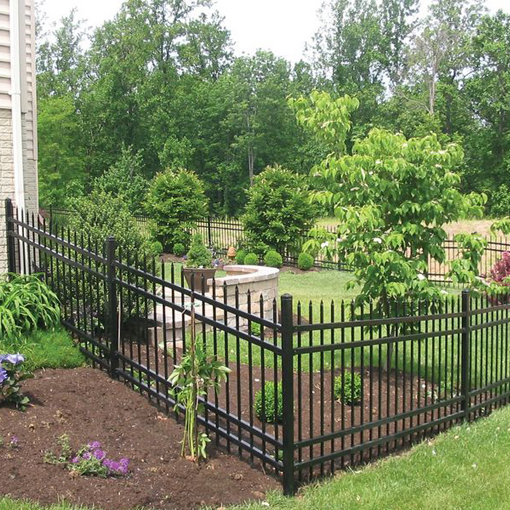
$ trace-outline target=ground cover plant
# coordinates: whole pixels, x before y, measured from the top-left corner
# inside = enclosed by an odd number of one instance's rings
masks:
[[[75,452],[71,448],[68,435],[64,434],[58,438],[58,452],[56,453],[51,449],[46,451],[44,455],[44,462],[48,464],[59,465],[67,469],[72,473],[82,476],[96,476],[104,478],[123,475],[127,475],[129,467],[129,459],[123,457],[118,461],[110,459],[99,441],[94,441],[82,446]]]

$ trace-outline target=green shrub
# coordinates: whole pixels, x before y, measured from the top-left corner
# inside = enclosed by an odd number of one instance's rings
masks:
[[[173,247],[173,254],[178,257],[182,257],[186,253],[186,249],[183,243],[175,243]]]
[[[143,234],[123,200],[98,190],[94,190],[87,197],[79,198],[72,203],[75,214],[71,215],[70,224],[71,230],[79,234],[84,233],[87,237],[77,239],[78,244],[90,245],[91,251],[96,249],[101,253],[108,236],[114,236],[117,247],[117,254],[121,254],[124,261],[135,267],[143,268],[144,256],[149,257],[148,264],[154,254],[152,243],[148,236]],[[92,321],[95,327],[103,328],[104,324],[105,296],[105,288],[95,275],[69,266],[66,270],[65,277],[61,273],[60,284],[57,280],[58,294],[61,298],[66,297],[69,310],[82,310],[84,303],[91,307],[82,319]],[[122,289],[122,316],[124,320],[137,316],[144,316],[146,300],[139,294]],[[72,257],[78,262],[87,266],[90,261],[86,256],[71,253]],[[76,292],[76,282],[82,282],[78,296]],[[125,282],[128,278],[128,274],[124,272],[120,273]],[[68,286],[64,293],[63,285]],[[104,267],[97,268],[102,271]],[[88,327],[93,327],[91,323]]]
[[[212,268],[212,256],[211,252],[207,249],[203,243],[202,236],[199,234],[194,234],[192,243],[191,247],[187,254],[186,266],[192,268]]]
[[[241,249],[239,250],[238,250],[236,255],[236,259],[235,259],[237,264],[242,265],[245,263],[245,258],[247,254],[246,250]]]
[[[265,255],[264,258],[264,262],[266,266],[271,267],[280,268],[283,264],[283,260],[281,255],[277,252],[273,250],[269,250]]]
[[[352,373],[346,371],[343,375],[343,381],[341,376],[336,377],[334,381],[334,395],[336,399],[341,401],[346,404],[355,404],[360,401],[362,392],[362,380],[360,374],[356,372]]]
[[[273,248],[280,253],[284,253],[286,248],[293,248],[298,240],[312,227],[316,218],[316,206],[309,206],[309,194],[306,178],[295,174],[278,166],[273,168],[269,167],[256,177],[254,184],[248,192],[248,202],[245,213],[242,219],[247,236],[246,241],[251,250],[261,255]]]
[[[250,334],[260,337],[261,335],[262,328],[260,324],[255,322],[252,322],[250,325]]]
[[[158,256],[162,254],[163,252],[163,248],[162,244],[158,241],[155,241],[151,243],[151,247],[150,250],[153,255]]]
[[[314,260],[313,256],[307,253],[301,252],[298,258],[298,268],[304,271],[310,270],[313,266],[314,264]]]
[[[207,215],[208,205],[204,192],[204,186],[194,172],[183,170],[167,170],[156,175],[151,184],[147,195],[145,207],[147,213],[152,220],[150,226],[153,237],[162,243],[166,252],[173,253],[175,244],[179,243],[189,247],[191,236],[189,232],[195,225],[197,221]]]
[[[56,326],[60,323],[60,304],[57,295],[41,280],[39,275],[4,275],[0,280],[0,341],[13,340],[23,334],[42,328],[50,328]]]
[[[271,381],[267,381],[264,386],[264,396],[262,389],[257,392],[255,396],[254,411],[260,421],[270,423],[281,422],[283,418],[283,397],[282,384],[281,382],[276,385]]]
[[[259,258],[257,254],[253,253],[249,253],[245,256],[244,260],[244,264],[247,265],[258,265],[259,263]]]

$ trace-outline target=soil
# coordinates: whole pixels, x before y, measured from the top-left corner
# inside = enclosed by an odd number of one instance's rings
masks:
[[[300,462],[334,452],[344,451],[352,447],[396,434],[404,430],[459,412],[458,404],[441,407],[415,416],[391,420],[388,424],[368,425],[374,422],[432,405],[437,399],[446,400],[454,395],[442,393],[438,395],[437,387],[424,378],[393,370],[388,371],[368,363],[362,368],[352,368],[361,376],[363,385],[362,399],[354,404],[344,404],[334,397],[333,384],[335,378],[341,376],[341,369],[324,370],[323,375],[319,372],[307,372],[309,357],[304,354],[301,358],[301,375],[294,373],[295,421],[294,425],[296,442],[345,431],[344,436],[296,449],[296,461]],[[265,368],[235,363],[237,356],[235,341],[230,341],[228,347],[230,372],[227,384],[223,383],[218,398],[211,392],[207,398],[212,408],[208,416],[209,423],[218,424],[238,437],[275,457],[280,454],[265,437],[282,439],[282,426],[262,422],[254,415],[253,406],[255,396],[265,381],[281,380],[281,370],[272,368],[273,354],[265,352]],[[327,471],[349,467],[375,459],[408,446],[413,442],[439,430],[437,426],[433,429],[428,428],[414,436],[388,442],[353,454],[345,454],[329,465]],[[163,351],[158,349],[157,361],[152,346],[147,344],[139,347],[124,341],[123,349],[127,356],[144,366],[148,365],[162,375],[170,374],[173,369],[173,356],[179,364],[182,354],[182,349],[169,347],[166,359]],[[215,418],[214,408],[220,409],[220,416],[226,410],[233,419],[245,424],[240,427],[221,418]],[[303,479],[323,475],[325,466],[303,473]],[[152,388],[162,395],[167,394],[169,386],[152,382]],[[126,363],[124,371],[136,378],[145,377]],[[250,434],[250,426],[254,426],[262,435],[257,437]],[[451,423],[447,420],[440,428],[445,428]],[[227,444],[234,451],[238,451],[236,446]],[[369,362],[369,356],[365,356],[365,362]],[[218,338],[218,344],[222,343],[222,338]],[[346,374],[352,370],[346,367]],[[163,398],[159,403],[164,406]]]
[[[220,506],[265,498],[265,491],[279,487],[278,481],[261,470],[250,467],[249,463],[208,445],[209,460],[199,465],[180,457],[180,443],[184,428],[172,418],[161,413],[144,398],[122,383],[112,380],[99,370],[88,367],[71,370],[49,370],[37,372],[35,378],[24,383],[24,392],[30,397],[32,404],[25,413],[6,406],[0,408],[0,436],[4,439],[0,450],[0,494],[14,498],[25,498],[44,504],[55,503],[62,499],[74,504],[93,505],[105,509],[127,509],[141,506],[170,509],[189,509],[205,505]],[[130,459],[129,475],[125,477],[106,478],[74,476],[62,466],[44,463],[44,454],[49,449],[56,450],[56,439],[63,434],[68,434],[73,452],[91,441],[100,441],[109,458],[117,460],[125,456]],[[12,435],[18,436],[19,448],[10,448],[9,444]]]

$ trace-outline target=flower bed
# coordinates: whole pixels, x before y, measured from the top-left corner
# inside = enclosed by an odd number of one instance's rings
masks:
[[[209,445],[209,460],[199,465],[180,457],[180,452],[183,429],[173,418],[160,413],[143,398],[123,384],[109,379],[106,375],[91,367],[69,370],[49,370],[37,373],[34,379],[24,382],[23,390],[30,398],[32,404],[23,414],[11,406],[0,407],[0,435],[4,439],[0,450],[0,462],[3,474],[0,478],[0,493],[15,498],[27,498],[45,504],[55,503],[64,497],[68,502],[106,509],[126,509],[138,506],[173,509],[197,508],[206,505],[217,506],[240,503],[252,499],[263,499],[266,490],[280,488],[277,481],[239,459]],[[100,441],[101,448],[120,468],[119,475],[106,477],[82,475],[60,465],[50,464],[44,461],[44,452],[55,447],[58,438],[65,434],[69,435],[69,445],[74,456],[85,445],[91,444],[92,452],[97,452],[93,441]],[[129,459],[129,467],[123,473],[126,462],[117,459]],[[17,448],[10,445],[12,437],[16,437]],[[82,451],[82,457],[88,452]]]

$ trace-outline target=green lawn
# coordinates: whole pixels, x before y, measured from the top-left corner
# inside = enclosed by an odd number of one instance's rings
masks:
[[[24,366],[31,371],[44,368],[72,368],[85,365],[86,359],[81,353],[67,331],[62,328],[58,328],[54,330],[44,331],[38,331],[28,336],[25,336],[15,341],[10,341],[0,340],[0,353],[7,353],[20,352],[25,356],[26,360]]]
[[[346,472],[322,483],[304,488],[295,498],[285,498],[279,493],[270,493],[265,504],[256,503],[230,508],[230,510],[261,510],[268,508],[283,510],[349,510],[353,509],[374,510],[504,510],[510,508],[510,462],[510,406],[476,423],[454,428],[431,441],[422,443],[403,455],[389,458],[354,472]],[[9,499],[0,499],[0,510],[42,510],[39,505],[15,502]],[[52,510],[77,510],[77,507],[62,504],[48,507]]]

